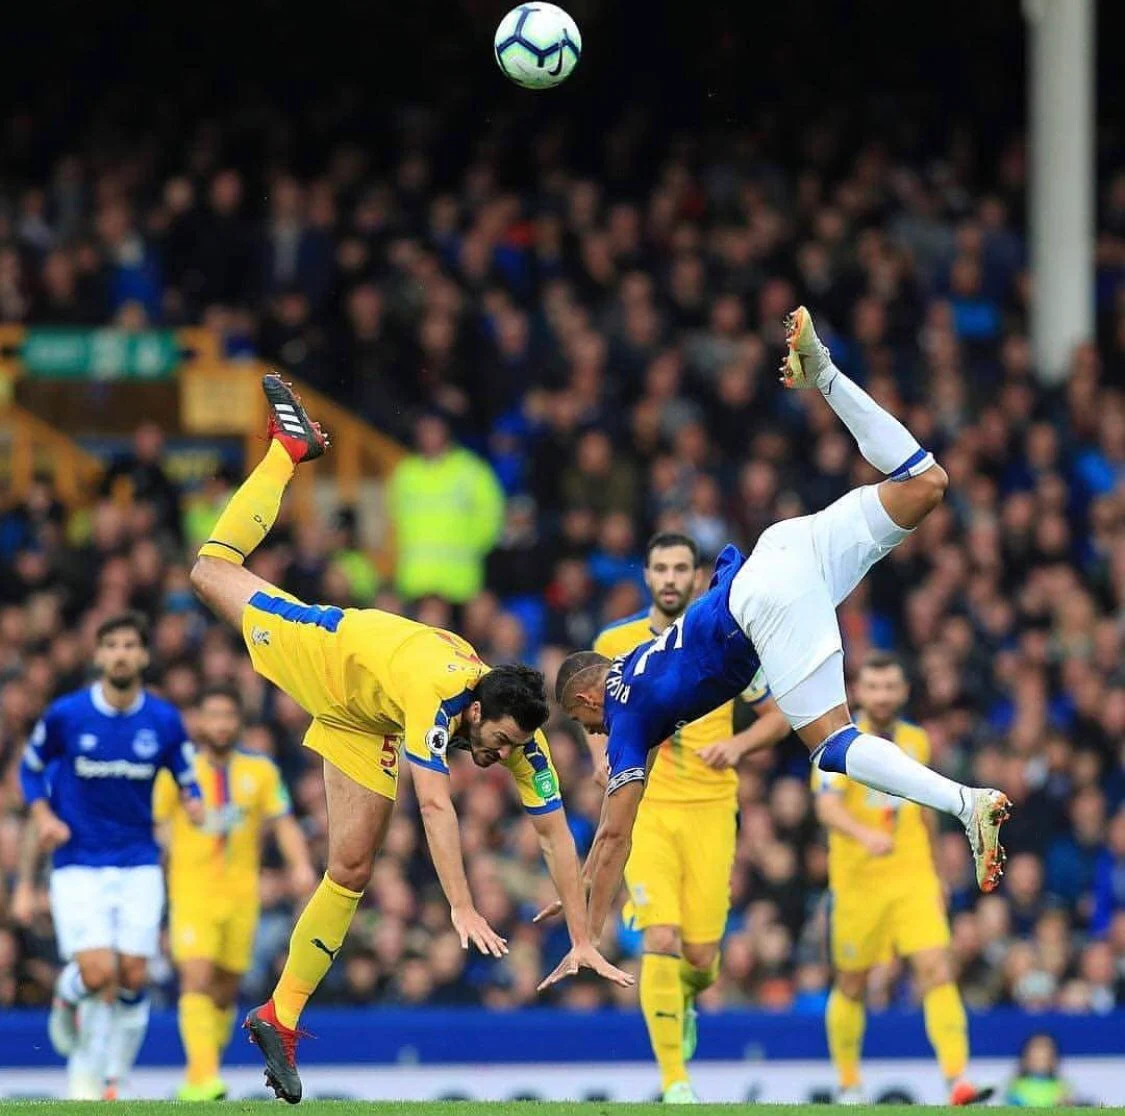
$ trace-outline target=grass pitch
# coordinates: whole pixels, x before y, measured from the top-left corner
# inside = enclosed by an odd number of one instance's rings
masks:
[[[292,1109],[281,1102],[242,1101],[203,1105],[163,1101],[123,1101],[108,1105],[101,1102],[7,1101],[0,1102],[3,1112],[20,1116],[85,1116],[97,1110],[119,1116],[167,1116],[170,1110],[222,1115],[240,1113],[260,1115],[267,1103],[277,1112],[293,1111],[294,1116],[473,1116],[660,1116],[668,1111],[662,1105],[606,1102],[570,1103],[515,1101],[476,1102],[306,1101]],[[813,1105],[705,1104],[692,1109],[714,1116],[785,1116],[824,1116],[836,1106]],[[849,1116],[951,1116],[963,1110],[944,1106],[849,1106]],[[1011,1107],[988,1107],[987,1112],[1017,1115],[1027,1110]],[[1125,1116],[1125,1108],[1102,1108],[1098,1112]]]

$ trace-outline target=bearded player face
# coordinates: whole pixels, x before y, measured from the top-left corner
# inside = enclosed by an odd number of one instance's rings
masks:
[[[692,551],[683,544],[664,547],[654,547],[649,556],[644,576],[655,607],[672,621],[684,612],[697,590],[699,574]]]

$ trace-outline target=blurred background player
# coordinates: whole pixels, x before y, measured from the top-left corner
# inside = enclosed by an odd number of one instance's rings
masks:
[[[825,1014],[830,1054],[838,1074],[841,1102],[862,1103],[860,1060],[864,1030],[867,976],[873,966],[895,955],[908,958],[922,999],[926,1031],[950,1090],[950,1104],[963,1105],[988,1099],[993,1090],[977,1088],[965,1079],[969,1053],[967,1022],[949,951],[950,933],[939,879],[934,863],[930,834],[937,823],[934,813],[916,804],[867,787],[841,774],[813,768],[812,784],[817,796],[817,814],[829,834],[830,939],[835,978]],[[888,653],[873,653],[863,662],[856,686],[859,728],[893,742],[921,764],[929,763],[931,749],[926,731],[900,717],[909,693],[902,665]]]
[[[654,1054],[660,1067],[664,1102],[689,1104],[696,1099],[685,1068],[697,1045],[695,998],[715,981],[719,967],[719,949],[729,910],[731,874],[735,857],[738,778],[732,768],[742,754],[785,738],[790,727],[759,676],[743,696],[753,707],[758,720],[742,733],[734,734],[734,702],[729,702],[680,730],[660,746],[639,813],[626,874],[635,926],[643,931],[640,1001]],[[596,639],[593,649],[611,660],[656,637],[680,617],[701,587],[700,551],[693,537],[668,531],[653,537],[647,545],[644,577],[652,602],[649,608],[606,628]],[[605,768],[605,737],[591,734],[588,739],[597,772]]]
[[[170,776],[163,771],[156,784],[154,814],[163,827],[168,859],[168,889],[171,950],[180,979],[179,1026],[187,1061],[185,1082],[178,1096],[182,1100],[211,1100],[224,1098],[227,1089],[219,1074],[222,1054],[231,1039],[237,996],[242,978],[249,969],[259,913],[259,878],[263,837],[271,831],[289,870],[293,895],[304,901],[317,884],[303,833],[291,814],[289,799],[277,767],[267,756],[238,748],[244,723],[238,691],[226,686],[212,686],[201,695],[196,716],[196,778],[201,790],[205,816],[202,826],[192,825]]]
[[[267,1084],[288,1103],[300,1102],[303,1087],[296,1066],[299,1015],[341,948],[389,825],[397,792],[400,744],[412,766],[413,784],[434,865],[464,949],[470,942],[495,958],[507,954],[507,944],[474,905],[465,870],[457,815],[452,803],[446,754],[450,747],[467,747],[477,767],[502,764],[512,773],[564,908],[572,943],[567,972],[586,967],[622,986],[634,979],[605,960],[589,940],[575,850],[543,726],[549,714],[542,673],[520,665],[488,669],[468,643],[453,634],[385,612],[306,605],[245,569],[242,563],[271,531],[296,464],[322,456],[329,440],[309,418],[297,395],[273,373],[262,380],[271,414],[267,454],[232,497],[199,554],[190,579],[201,601],[243,634],[255,670],[290,695],[314,718],[303,744],[323,757],[328,823],[327,871],[294,927],[285,967],[269,1001],[249,1013],[245,1025],[265,1058]]]
[[[149,1007],[146,991],[148,960],[157,954],[164,888],[153,824],[153,784],[162,767],[171,774],[171,793],[182,802],[186,818],[194,825],[203,821],[200,792],[193,773],[193,749],[177,708],[142,688],[142,675],[149,662],[147,622],[137,613],[126,613],[106,619],[97,630],[95,661],[101,680],[51,703],[31,735],[20,768],[20,782],[43,848],[54,850],[49,896],[61,954],[68,962],[57,981],[48,1031],[57,1052],[69,1058],[69,1089],[75,1099],[115,1098],[131,1070],[147,1028]]]

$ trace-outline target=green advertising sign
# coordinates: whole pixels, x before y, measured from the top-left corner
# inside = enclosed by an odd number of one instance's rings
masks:
[[[180,362],[179,346],[174,331],[162,330],[135,332],[112,329],[87,330],[74,328],[29,328],[26,332],[20,355],[21,362],[28,375],[45,378],[75,378],[105,380],[128,379],[162,379],[171,376]]]

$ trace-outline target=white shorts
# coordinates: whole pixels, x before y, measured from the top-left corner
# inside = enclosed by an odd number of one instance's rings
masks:
[[[150,958],[158,953],[160,924],[164,905],[164,882],[161,867],[154,865],[131,867],[95,867],[72,865],[52,871],[50,878],[50,903],[59,949],[64,959],[69,959],[77,953],[95,949],[111,949],[118,954]]]
[[[772,694],[794,729],[799,729],[846,701],[841,637],[835,609],[855,588],[872,566],[912,532],[896,525],[882,505],[876,485],[853,490],[818,513],[774,524],[764,532],[732,584],[729,603],[733,615],[755,646]]]

